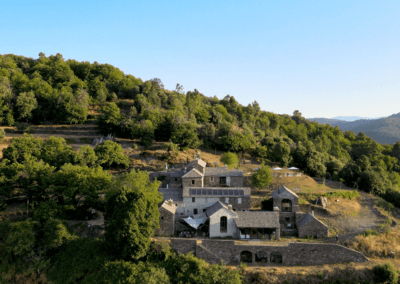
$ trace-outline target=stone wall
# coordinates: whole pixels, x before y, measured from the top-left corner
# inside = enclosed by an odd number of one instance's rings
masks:
[[[203,177],[190,177],[186,178],[182,178],[182,184],[183,188],[194,187],[204,187],[203,184]],[[194,184],[191,182],[194,181]]]
[[[172,236],[174,235],[174,231],[175,215],[167,210],[163,209],[165,208],[160,207],[159,209],[160,213],[159,222],[160,228],[156,229],[155,231],[155,235],[160,236]]]
[[[250,211],[250,205],[251,199],[250,197],[220,197],[219,200],[222,203],[226,205],[232,205],[232,207],[234,210],[235,211]]]
[[[170,244],[173,249],[179,253],[188,254],[186,253],[190,252],[194,254],[196,253],[196,240],[194,239],[174,238],[172,238]]]
[[[301,226],[298,227],[298,235],[300,238],[304,238],[306,236],[312,236],[316,238],[328,237],[328,227],[319,221],[314,219],[312,219],[306,223]]]
[[[207,239],[196,245],[196,241],[190,242],[184,239],[171,239],[171,247],[179,252],[186,251],[184,252],[192,251],[199,257],[203,258],[207,261],[213,263],[217,263],[221,260],[228,264],[239,264],[242,252],[250,252],[252,259],[252,263],[265,266],[286,265],[292,266],[297,265],[307,266],[349,262],[365,262],[369,261],[364,255],[358,252],[336,244],[297,243],[280,243],[274,242],[268,245],[268,242],[249,242],[239,242],[231,240],[215,240]],[[271,254],[277,254],[281,256],[282,261],[280,264],[271,262]],[[262,262],[256,262],[256,253],[268,257]],[[197,255],[197,250],[200,253]]]
[[[227,176],[226,179],[226,186],[231,187],[244,187],[244,177],[242,176],[230,176],[232,177]],[[204,179],[204,187],[220,187],[220,176],[205,176]]]

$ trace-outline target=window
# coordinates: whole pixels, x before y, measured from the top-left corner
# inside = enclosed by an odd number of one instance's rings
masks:
[[[203,209],[203,212],[206,212],[206,209]]]
[[[283,199],[281,204],[282,210],[281,208],[282,212],[292,212],[292,201],[288,199]]]
[[[176,181],[179,179],[175,178],[175,182]]]
[[[195,180],[192,180],[192,185],[196,184],[195,183]]]
[[[222,233],[226,233],[227,231],[227,218],[226,216],[222,216],[220,219],[220,232]]]
[[[161,217],[161,220],[164,220],[164,217]]]
[[[241,198],[238,198],[238,204],[241,204],[241,200],[242,202]]]
[[[192,197],[192,202],[195,202],[195,197]]]
[[[225,198],[225,203],[229,204],[227,203],[229,203],[229,198]]]
[[[226,184],[226,177],[220,177],[220,184]]]
[[[198,209],[194,209],[194,214],[198,214]]]
[[[210,177],[210,182],[214,182],[214,177]]]
[[[178,207],[178,204],[175,204],[176,207]]]
[[[286,217],[285,220],[286,222],[290,222],[290,217]]]

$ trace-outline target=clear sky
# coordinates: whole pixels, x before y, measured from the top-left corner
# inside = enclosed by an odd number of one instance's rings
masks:
[[[305,117],[324,117],[347,116],[381,117],[400,112],[400,0],[304,1],[299,0],[285,1],[188,0],[130,1],[75,1],[14,1],[0,1],[0,54],[10,53],[37,58],[40,51],[48,55],[60,53],[67,59],[104,63],[108,63],[117,67],[127,74],[131,74],[144,80],[160,78],[167,89],[173,90],[178,82],[185,87],[185,91],[197,89],[205,95],[221,98],[229,94],[245,105],[257,100],[263,110],[281,114],[300,110]]]

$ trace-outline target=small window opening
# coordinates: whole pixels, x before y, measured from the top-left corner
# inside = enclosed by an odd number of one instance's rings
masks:
[[[195,180],[192,180],[192,185],[196,184],[195,183]]]
[[[192,197],[192,202],[195,202],[195,197]]]
[[[194,214],[198,214],[198,209],[194,209]]]
[[[242,202],[241,198],[238,198],[238,204],[241,204],[241,200]]]
[[[220,219],[220,232],[222,233],[226,233],[227,231],[227,218],[226,216],[222,216]]]

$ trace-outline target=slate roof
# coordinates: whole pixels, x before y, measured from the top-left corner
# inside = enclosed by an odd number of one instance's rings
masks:
[[[300,220],[296,222],[296,226],[299,227],[300,227],[313,220],[315,220],[322,224],[322,225],[326,227],[326,225],[321,222],[321,221],[317,219],[312,215],[308,213],[304,215]]]
[[[206,213],[208,217],[209,217],[215,213],[219,210],[223,208],[228,209],[228,207],[224,205],[224,204],[219,201],[216,202],[212,205],[208,207],[207,206]]]
[[[173,214],[175,213],[177,208],[176,206],[172,204],[173,205],[168,204],[167,201],[164,201],[162,205],[161,204],[161,208],[162,208],[172,213]]]
[[[277,189],[271,194],[272,198],[276,198],[277,197],[282,193],[286,191],[290,193],[294,196],[298,198],[299,198],[297,194],[283,185],[282,187],[281,185],[281,187]]]
[[[206,167],[205,170],[205,176],[243,176],[243,172],[242,170],[234,169],[228,169],[224,167]]]
[[[235,212],[239,217],[234,220],[238,228],[280,228],[279,217],[279,213],[271,211],[239,211]]]
[[[201,177],[204,175],[201,172],[194,168],[195,169],[190,170],[189,172],[182,176],[182,178],[188,178],[197,177]]]
[[[183,174],[183,171],[172,171],[170,174],[171,177],[179,177],[179,178],[183,176],[184,172]]]
[[[185,166],[188,167],[193,167],[197,164],[203,167],[206,167],[206,162],[200,159],[197,158],[195,159]]]
[[[247,187],[194,187],[188,187],[183,189],[183,196],[186,197],[249,197],[251,194],[251,188]],[[201,190],[202,194],[191,194],[191,190]],[[212,194],[208,194],[208,190],[212,190]],[[239,191],[243,191],[243,195],[239,195]],[[238,194],[235,194],[236,190]],[[217,194],[213,193],[217,192]]]
[[[159,188],[159,192],[163,194],[163,201],[165,201],[171,199],[174,201],[178,202],[179,201],[183,201],[182,192],[182,188]]]

